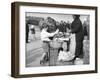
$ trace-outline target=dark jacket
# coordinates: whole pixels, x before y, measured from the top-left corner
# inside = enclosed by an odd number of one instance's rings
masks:
[[[76,47],[75,54],[75,58],[78,57],[79,58],[83,58],[83,45],[84,33],[83,29],[82,24],[79,18],[77,19],[75,19],[72,23],[71,27],[72,33],[75,33],[76,35]]]
[[[72,31],[71,32],[76,34],[76,41],[83,41],[84,36],[84,32],[83,29],[82,24],[79,18],[77,20],[77,18],[72,22],[71,29]]]

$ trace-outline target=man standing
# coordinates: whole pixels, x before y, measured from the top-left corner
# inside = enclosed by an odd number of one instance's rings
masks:
[[[28,43],[29,31],[29,24],[30,23],[26,22],[26,43]]]
[[[76,43],[75,56],[75,60],[76,58],[79,59],[83,58],[83,44],[84,34],[83,30],[82,23],[79,17],[81,16],[79,15],[73,15],[73,18],[74,20],[71,25],[71,33],[74,33],[76,38]]]

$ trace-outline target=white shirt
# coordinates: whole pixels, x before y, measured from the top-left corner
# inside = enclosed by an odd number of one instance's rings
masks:
[[[44,29],[42,29],[41,34],[41,40],[44,41],[50,41],[49,37],[52,37],[58,32],[56,31],[52,33],[49,33]]]
[[[74,56],[71,52],[70,54],[70,51],[66,52],[64,51],[60,51],[59,53],[58,60],[68,61],[73,59],[75,56],[75,54]]]

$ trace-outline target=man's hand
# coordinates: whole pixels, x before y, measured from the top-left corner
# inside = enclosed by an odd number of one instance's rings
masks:
[[[59,31],[59,30],[58,28],[56,31],[56,35]]]
[[[71,30],[68,30],[68,33],[71,33]]]

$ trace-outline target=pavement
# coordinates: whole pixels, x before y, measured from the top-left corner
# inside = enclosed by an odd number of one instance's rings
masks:
[[[26,44],[26,67],[35,67],[48,66],[49,64],[49,62],[46,63],[41,65],[40,62],[41,57],[44,52],[43,51],[42,47],[42,43],[40,39],[36,39],[38,40],[35,40],[31,42]],[[89,64],[89,40],[85,40],[87,41],[84,41],[84,47],[83,47],[85,55],[84,53],[84,60],[83,58],[84,64]],[[73,63],[71,62],[57,62],[58,67],[59,66],[66,65],[73,65]]]

